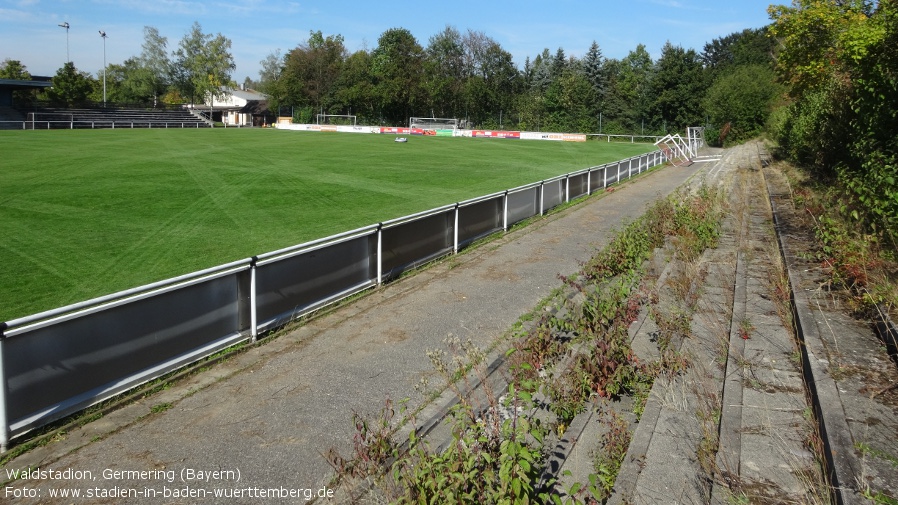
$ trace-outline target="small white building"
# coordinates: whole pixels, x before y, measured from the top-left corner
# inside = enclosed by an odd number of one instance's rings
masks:
[[[214,101],[208,99],[205,105],[213,110],[216,114],[221,112],[221,121],[227,126],[261,126],[272,121],[268,119],[267,100],[267,95],[253,90],[245,89],[234,90],[227,89],[224,96],[216,97]]]

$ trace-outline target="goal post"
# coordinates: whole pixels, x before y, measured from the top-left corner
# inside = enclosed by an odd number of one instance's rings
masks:
[[[415,129],[432,130],[450,130],[454,132],[458,129],[459,120],[455,118],[416,117],[410,117],[409,122],[409,128]]]
[[[356,126],[357,116],[355,115],[325,114],[316,114],[316,124],[323,125],[347,125]]]

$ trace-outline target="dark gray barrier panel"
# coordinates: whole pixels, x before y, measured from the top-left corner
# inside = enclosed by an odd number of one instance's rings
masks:
[[[568,176],[567,185],[568,183],[568,200],[573,200],[582,196],[589,194],[589,174],[588,170],[583,172],[574,174]]]
[[[507,195],[507,206],[506,226],[510,226],[525,219],[532,217],[540,213],[540,185],[536,184],[528,187],[523,187],[510,190]]]
[[[501,193],[475,200],[459,203],[458,208],[456,247],[459,248],[479,238],[503,229],[504,204],[505,194]]]
[[[257,328],[261,330],[288,322],[293,318],[321,307],[336,300],[375,285],[377,277],[377,226],[360,231],[347,233],[338,239],[334,237],[327,241],[320,241],[259,256],[256,263],[255,281]]]
[[[169,291],[155,290],[121,301],[85,310],[81,314],[62,316],[48,324],[39,323],[8,330],[2,342],[2,364],[5,380],[5,412],[10,434],[24,432],[74,412],[246,338],[241,333],[241,310],[237,302],[245,288],[244,276],[249,266],[247,262],[240,270],[176,287]]]
[[[615,184],[621,181],[621,175],[624,169],[624,165],[625,161],[621,160],[614,164],[615,166],[612,168],[611,173],[608,178],[608,185]]]
[[[604,188],[605,184],[605,179],[606,165],[601,167],[594,167],[590,169],[589,188],[589,192],[590,194]]]
[[[454,246],[454,235],[455,205],[384,223],[381,230],[381,245],[380,254],[382,273],[382,281],[397,276],[407,269],[421,264],[452,251]]]
[[[542,189],[543,193],[542,207],[541,211],[544,212],[566,202],[566,189],[565,178],[563,177],[547,181],[544,181]]]

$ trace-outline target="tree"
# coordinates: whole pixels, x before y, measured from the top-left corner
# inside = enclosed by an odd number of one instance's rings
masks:
[[[288,104],[288,96],[286,82],[282,77],[284,69],[284,57],[281,55],[280,48],[267,56],[260,63],[261,67],[258,85],[258,89],[267,95],[269,110],[277,111],[277,115],[281,115],[280,110],[283,105]]]
[[[167,53],[167,38],[160,35],[156,27],[145,26],[143,30],[144,34],[144,40],[141,54],[139,58],[139,65],[144,69],[143,78],[153,97],[153,105],[156,106],[160,96],[164,95],[172,78],[172,64]]]
[[[89,73],[78,71],[72,62],[67,62],[57,72],[52,80],[53,85],[47,92],[47,96],[52,103],[58,106],[71,107],[85,103],[90,95],[94,87],[94,81]]]
[[[651,57],[643,44],[639,44],[636,49],[632,51],[622,60],[606,62],[610,82],[606,93],[605,114],[609,119],[609,131],[618,131],[622,133],[640,132],[644,121],[649,120],[651,126],[650,108],[651,104],[652,82],[655,70]]]
[[[582,61],[582,66],[585,77],[592,87],[597,98],[601,96],[604,91],[606,78],[604,70],[604,58],[597,42],[593,41],[586,55]]]
[[[377,110],[378,101],[374,89],[374,79],[372,73],[372,60],[370,52],[359,50],[348,57],[345,61],[336,87],[335,102],[341,109],[356,115],[361,119],[370,123],[379,120],[379,114]]]
[[[374,78],[374,91],[382,117],[390,124],[406,124],[408,119],[424,103],[422,90],[424,57],[424,51],[410,31],[403,28],[387,29],[379,38],[377,47],[372,51],[372,74]]]
[[[482,33],[469,30],[464,38],[467,64],[464,96],[466,116],[476,124],[497,127],[503,120],[503,115],[511,107],[513,94],[519,89],[519,73],[513,62],[511,54],[504,50],[499,43]]]
[[[0,65],[0,79],[21,80],[31,80],[31,75],[27,70],[26,66],[22,64],[19,60],[12,60],[7,58]],[[27,103],[33,101],[36,92],[32,90],[18,90],[13,92],[13,99],[15,103]]]
[[[12,60],[7,57],[0,66],[0,78],[14,80],[31,80],[31,76],[26,67],[18,60]]]
[[[669,41],[662,49],[661,56],[658,60],[652,82],[652,93],[654,100],[652,107],[652,116],[655,121],[655,126],[666,126],[667,131],[680,131],[688,127],[703,123],[701,100],[706,88],[703,76],[703,68],[700,58],[693,49],[685,50],[680,46],[673,46]]]
[[[541,54],[534,59],[532,66],[531,76],[529,84],[531,89],[537,90],[542,93],[547,89],[551,83],[553,78],[552,73],[552,67],[554,59],[550,53],[548,48],[544,48]]]
[[[702,104],[712,125],[720,126],[729,123],[731,127],[727,140],[737,142],[747,140],[761,133],[772,110],[772,107],[781,94],[781,88],[775,81],[775,76],[769,65],[737,65],[729,72],[720,76],[708,90]]]
[[[330,35],[326,37],[319,31],[312,31],[307,42],[291,50],[285,58],[283,72],[291,84],[292,93],[290,99],[293,103],[307,105],[318,111],[328,108],[332,96],[334,92],[334,86],[338,79],[346,53],[342,35]],[[299,95],[294,95],[298,87]]]
[[[573,68],[569,68],[553,81],[545,95],[546,110],[548,117],[546,129],[570,132],[584,132],[591,131],[596,129],[597,118],[593,117],[591,112],[595,99],[595,92],[584,73],[580,72]]]
[[[107,66],[107,84],[109,101],[123,103],[137,103],[142,104],[151,103],[155,105],[159,91],[156,87],[156,82],[151,70],[141,64],[137,58],[130,58],[121,64],[111,64]]]
[[[705,44],[704,49],[700,56],[705,68],[708,83],[712,83],[718,76],[727,72],[735,66],[746,65],[763,65],[772,66],[775,40],[768,36],[768,27],[759,29],[748,29],[715,39]]]
[[[222,35],[203,34],[201,25],[195,21],[190,32],[184,36],[174,54],[175,62],[176,85],[183,96],[190,98],[191,103],[202,103],[207,99],[214,100],[226,94],[225,87],[235,87],[236,85],[231,79],[230,72],[236,68],[233,57],[230,52],[231,41]]]
[[[456,117],[461,116],[464,110],[462,99],[466,76],[465,71],[465,49],[461,33],[453,27],[447,26],[444,30],[431,37],[425,51],[426,57],[424,67],[424,85],[428,98],[430,111],[440,117]]]
[[[898,43],[898,2],[891,0],[870,1],[864,0],[795,0],[791,7],[771,6],[768,10],[773,21],[769,31],[778,42],[776,69],[780,81],[787,85],[792,102],[773,115],[774,134],[783,154],[808,165],[819,173],[837,176],[846,197],[845,213],[860,220],[868,231],[876,232],[893,243],[898,242],[898,110],[898,59],[895,48]]]

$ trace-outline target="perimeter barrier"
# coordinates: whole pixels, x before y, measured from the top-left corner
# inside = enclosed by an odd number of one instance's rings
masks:
[[[0,449],[6,450],[10,440],[238,343],[257,340],[258,336],[329,304],[391,280],[411,268],[455,252],[481,238],[502,231],[527,218],[544,214],[554,207],[615,184],[667,161],[661,150],[400,218],[257,256],[2,323],[0,327]]]

